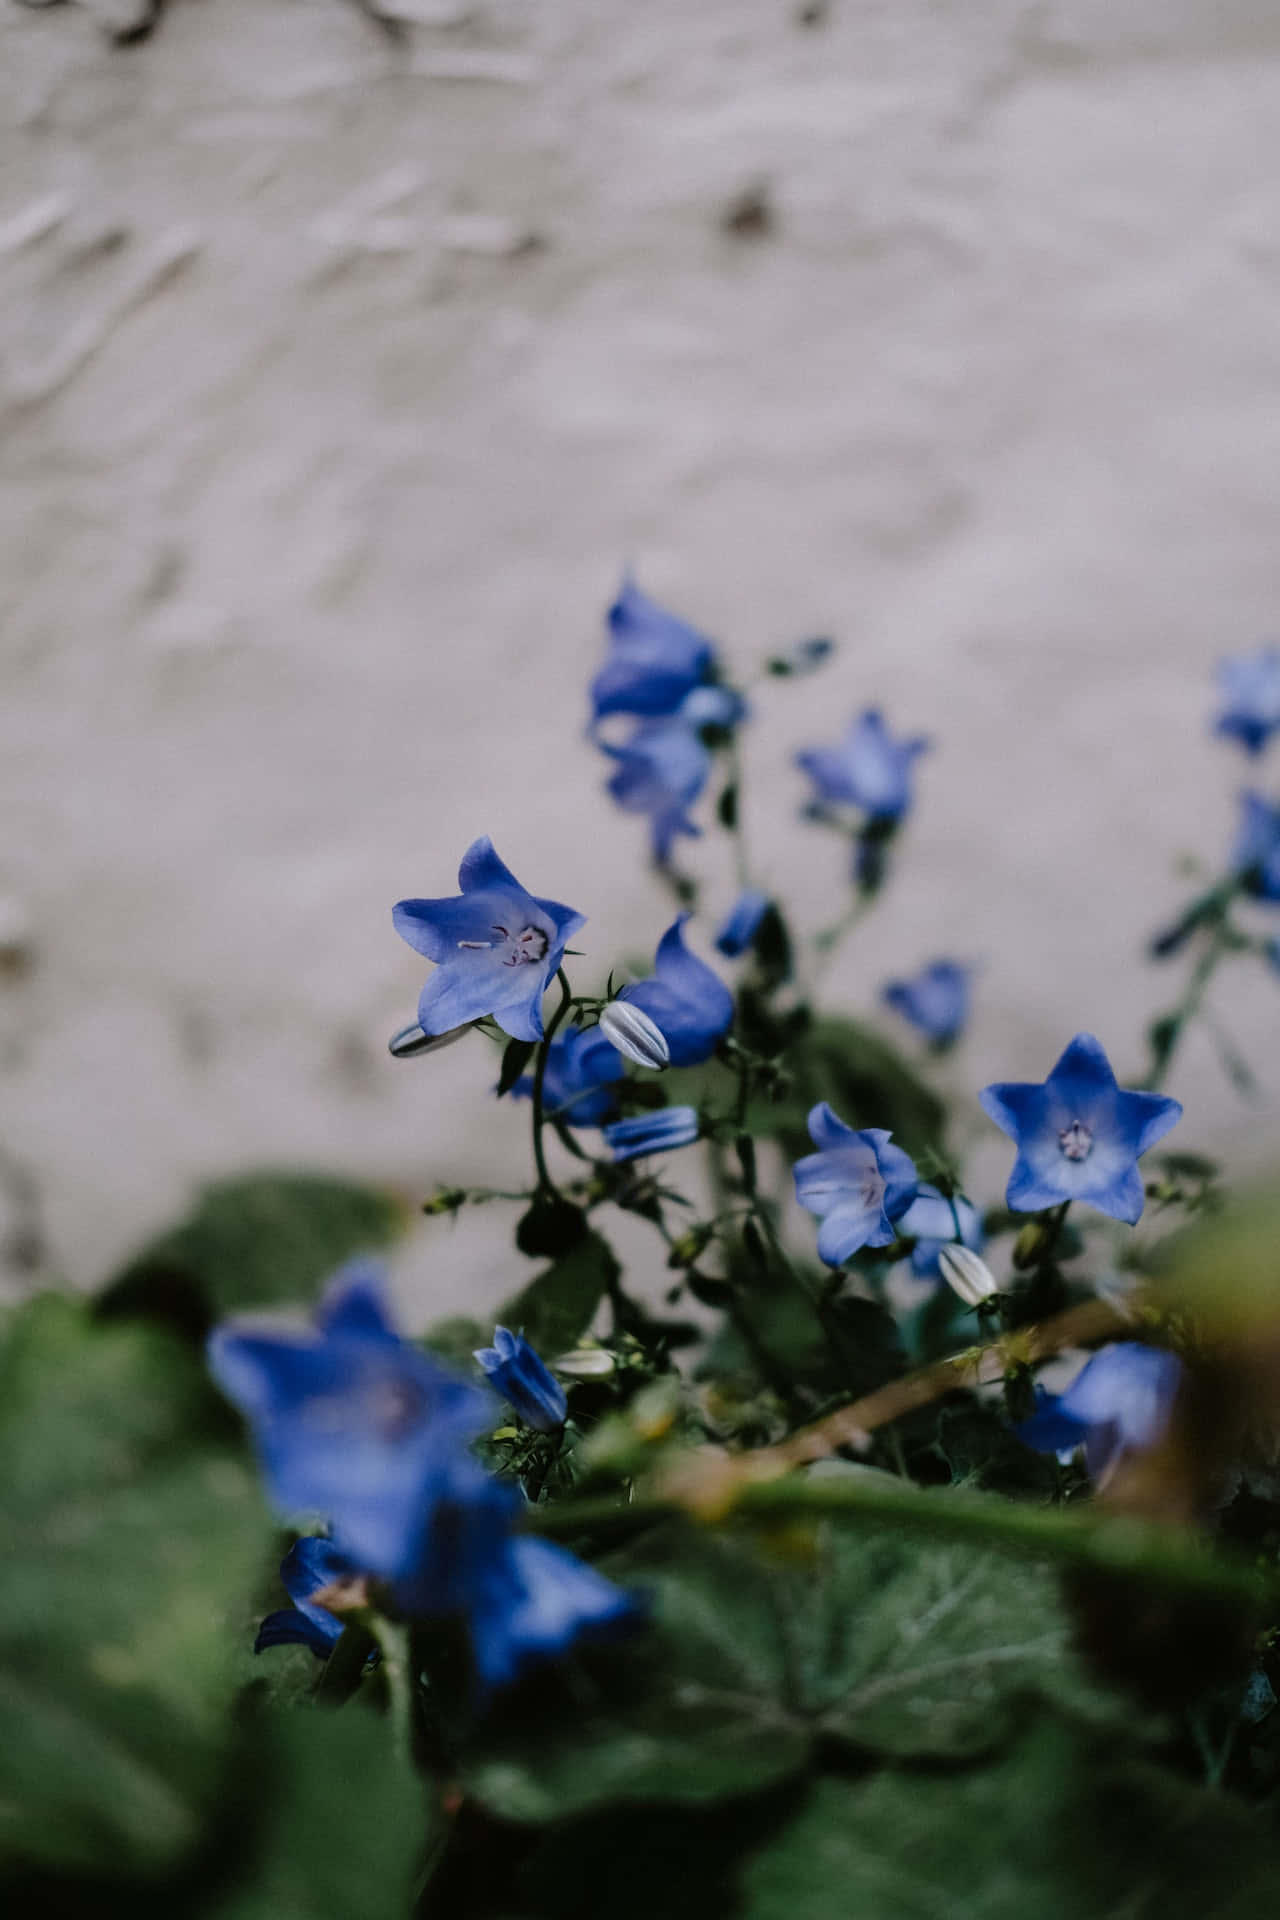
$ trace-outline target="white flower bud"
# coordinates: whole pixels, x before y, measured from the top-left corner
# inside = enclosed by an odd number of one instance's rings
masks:
[[[619,1053],[640,1066],[656,1071],[667,1067],[670,1057],[667,1041],[656,1023],[638,1007],[626,1001],[618,1000],[608,1004],[601,1013],[599,1025],[602,1032]]]
[[[393,1057],[401,1059],[414,1057],[439,1050],[452,1044],[471,1030],[472,1023],[466,1023],[438,1035],[427,1035],[421,1027],[415,1023],[398,1030],[388,1043],[388,1048]]]
[[[966,1305],[975,1307],[999,1291],[995,1278],[987,1264],[977,1253],[961,1245],[947,1243],[939,1249],[939,1264],[943,1277]]]
[[[550,1363],[555,1371],[573,1378],[606,1377],[614,1371],[615,1363],[612,1355],[601,1348],[580,1348],[559,1356]]]

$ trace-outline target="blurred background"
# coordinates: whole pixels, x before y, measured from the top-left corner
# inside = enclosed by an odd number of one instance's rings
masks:
[[[412,1015],[424,965],[391,931],[394,899],[452,892],[461,850],[484,831],[527,886],[586,912],[584,986],[626,953],[642,961],[671,916],[638,819],[612,810],[583,723],[607,605],[623,572],[714,636],[742,678],[787,640],[830,633],[841,651],[822,675],[761,688],[746,743],[748,827],[759,871],[812,927],[839,913],[847,880],[839,844],[800,822],[795,747],[836,739],[857,707],[880,702],[894,730],[932,734],[891,891],[830,972],[831,1003],[869,1011],[884,979],[944,954],[983,961],[973,1027],[943,1078],[964,1096],[978,1201],[998,1199],[1009,1154],[970,1098],[990,1078],[1041,1078],[1077,1028],[1095,1029],[1122,1075],[1141,1068],[1145,1022],[1178,995],[1183,970],[1143,964],[1143,940],[1190,890],[1179,856],[1220,863],[1249,769],[1209,728],[1213,662],[1280,628],[1279,14],[1271,0],[827,0],[380,0],[172,0],[148,38],[144,0],[24,7],[0,9],[0,1080],[5,1286],[97,1282],[211,1176],[268,1162],[390,1178],[416,1201],[440,1181],[524,1182],[528,1110],[493,1105],[496,1053],[478,1038],[424,1062],[392,1062],[385,1039]],[[1188,1107],[1176,1144],[1248,1163],[1275,1148],[1280,984],[1255,967],[1223,974],[1214,1001],[1264,1084],[1252,1105],[1229,1086],[1197,1029],[1169,1086]],[[422,1313],[509,1292],[508,1217],[430,1222],[402,1255],[402,1284]],[[687,852],[717,913],[734,891],[714,828]]]

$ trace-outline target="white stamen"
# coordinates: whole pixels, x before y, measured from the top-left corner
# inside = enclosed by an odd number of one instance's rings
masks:
[[[487,941],[462,940],[457,943],[458,949],[479,950],[491,950],[494,943]]]

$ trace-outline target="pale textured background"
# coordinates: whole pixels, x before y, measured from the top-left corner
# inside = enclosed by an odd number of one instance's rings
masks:
[[[819,25],[765,0],[508,0],[393,36],[340,0],[176,0],[148,45],[113,52],[101,33],[102,6],[0,11],[0,596],[3,600],[0,917],[35,962],[1,987],[3,1144],[34,1184],[47,1271],[86,1285],[178,1206],[200,1176],[265,1160],[369,1170],[422,1193],[441,1178],[522,1178],[525,1114],[493,1109],[481,1042],[408,1067],[385,1057],[385,1035],[412,1012],[421,963],[391,935],[387,908],[400,894],[449,892],[462,846],[487,829],[525,884],[587,910],[592,963],[649,945],[669,913],[641,865],[643,828],[609,809],[580,726],[604,606],[622,565],[717,636],[744,671],[781,640],[827,630],[843,642],[837,668],[766,697],[750,743],[752,841],[812,924],[831,916],[843,878],[835,845],[795,824],[794,744],[835,735],[857,704],[881,699],[898,727],[934,733],[899,885],[831,979],[837,1000],[866,1007],[883,976],[948,950],[987,960],[972,1040],[947,1072],[954,1086],[1041,1075],[1076,1027],[1095,1027],[1123,1072],[1139,1065],[1141,1025],[1177,984],[1135,963],[1143,936],[1179,896],[1178,850],[1218,857],[1245,767],[1206,733],[1211,661],[1279,625],[1280,14],[1272,0],[835,0]],[[1248,1156],[1274,1143],[1276,1102],[1245,1110],[1198,1040],[1178,1068],[1183,1143]],[[485,1219],[419,1240],[408,1267],[424,1298],[489,1302],[504,1288]],[[1239,975],[1218,1000],[1274,1090],[1280,983]],[[776,222],[762,237],[726,233],[724,209],[755,182],[766,183]],[[993,1141],[978,1174],[996,1184],[1009,1156]]]

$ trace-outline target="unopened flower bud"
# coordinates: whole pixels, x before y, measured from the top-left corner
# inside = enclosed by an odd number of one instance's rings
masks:
[[[667,1041],[658,1025],[636,1005],[626,1001],[613,1001],[603,1009],[599,1023],[600,1029],[618,1052],[638,1065],[657,1072],[669,1064],[670,1055]]]
[[[392,1056],[399,1059],[415,1057],[442,1049],[454,1043],[471,1030],[472,1023],[468,1022],[438,1035],[429,1035],[416,1023],[405,1026],[396,1032],[388,1043],[388,1049]]]
[[[938,1260],[941,1273],[953,1290],[968,1307],[976,1307],[999,1291],[995,1278],[985,1261],[971,1249],[957,1244],[946,1243],[939,1249]]]
[[[615,1369],[615,1362],[612,1354],[601,1348],[588,1347],[576,1349],[559,1356],[551,1363],[555,1371],[570,1378],[604,1378],[612,1374]]]

